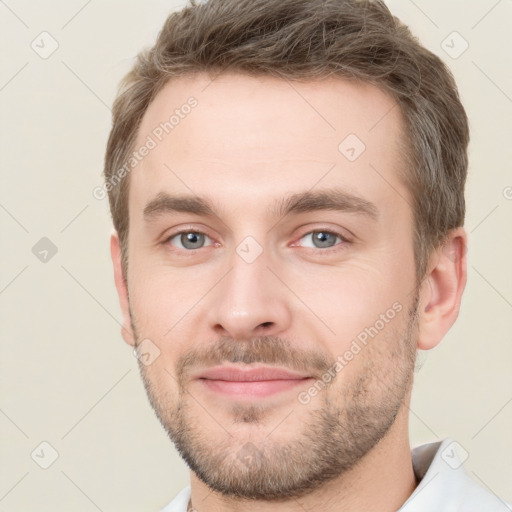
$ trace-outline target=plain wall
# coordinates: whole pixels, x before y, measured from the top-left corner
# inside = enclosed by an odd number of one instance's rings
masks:
[[[149,407],[131,348],[122,341],[120,329],[121,316],[114,284],[109,249],[111,226],[107,200],[94,199],[92,189],[102,184],[101,174],[105,146],[110,127],[110,109],[118,83],[141,48],[152,44],[168,13],[184,4],[171,1],[61,1],[35,2],[9,0],[0,3],[1,60],[0,83],[2,186],[0,216],[2,239],[0,286],[2,349],[0,363],[0,511],[125,511],[158,510],[188,483],[189,473]],[[469,233],[469,277],[459,319],[438,348],[421,356],[422,367],[417,373],[410,420],[412,446],[449,436],[457,440],[469,455],[465,466],[474,479],[508,501],[512,501],[512,392],[511,379],[512,347],[512,244],[511,240],[512,198],[512,73],[510,65],[512,2],[492,0],[397,0],[390,2],[391,10],[407,23],[424,44],[448,63],[456,78],[471,124],[470,164],[467,191],[467,229]],[[43,237],[49,238],[58,252],[43,263],[33,252],[33,247],[50,247]],[[31,46],[33,40],[39,52],[50,51],[52,42],[42,31],[47,31],[60,46],[45,60]],[[60,455],[47,470],[38,466],[53,453],[42,441],[48,442]],[[454,59],[464,44],[455,31],[469,43],[466,51]]]

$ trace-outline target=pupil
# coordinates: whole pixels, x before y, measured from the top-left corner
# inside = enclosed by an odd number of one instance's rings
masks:
[[[181,241],[184,247],[187,248],[197,248],[201,246],[203,241],[203,235],[196,233],[184,233],[181,237]]]
[[[330,233],[321,232],[317,232],[315,237],[313,238],[317,247],[330,247],[332,246],[335,239]]]

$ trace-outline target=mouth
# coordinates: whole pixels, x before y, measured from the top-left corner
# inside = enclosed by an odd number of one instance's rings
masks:
[[[270,367],[260,367],[243,369],[239,367],[229,366],[223,366],[221,367],[216,367],[200,372],[195,378],[209,391],[233,398],[262,398],[279,393],[292,390],[299,386],[303,386],[305,382],[312,379],[311,375],[298,374],[282,368]]]

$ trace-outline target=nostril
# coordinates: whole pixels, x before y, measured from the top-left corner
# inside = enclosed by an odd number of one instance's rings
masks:
[[[273,325],[273,322],[265,322],[259,325],[262,327],[269,327]]]

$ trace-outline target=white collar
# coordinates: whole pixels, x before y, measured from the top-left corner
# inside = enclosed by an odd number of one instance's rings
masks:
[[[492,493],[482,487],[469,477],[462,464],[467,457],[467,453],[461,445],[450,438],[444,440],[426,444],[413,448],[411,454],[413,467],[416,479],[421,481],[404,505],[396,512],[512,512],[512,505],[508,504]],[[186,486],[161,512],[186,512],[187,506],[190,496],[190,486]]]

